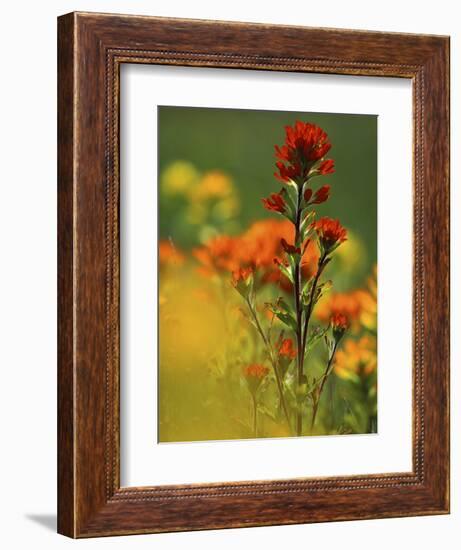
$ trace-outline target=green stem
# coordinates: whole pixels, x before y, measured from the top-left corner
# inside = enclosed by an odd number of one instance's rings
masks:
[[[302,255],[301,253],[295,267],[294,278],[294,299],[296,315],[296,326],[297,354],[297,384],[299,389],[302,384],[303,372],[302,332],[302,318],[301,295],[301,265]],[[296,215],[295,226],[295,239],[294,243],[295,247],[299,245],[302,249],[302,243],[299,244],[301,216],[302,186],[298,188],[298,195]],[[298,402],[296,417],[296,432],[298,436],[302,436],[302,411],[299,403]]]
[[[288,411],[284,397],[282,381],[275,361],[273,355],[270,343],[265,335],[258,318],[256,313],[248,297],[246,301],[255,323],[257,330],[263,341],[267,349],[274,372],[278,389],[280,400],[289,430],[291,431],[291,427],[290,422]]]
[[[311,432],[314,426],[317,414],[319,404],[324,387],[327,379],[330,373],[333,361],[337,348],[339,341],[335,341],[333,349],[329,359],[323,376],[321,380],[317,398],[313,406],[313,411],[311,423]]]
[[[252,394],[253,410],[253,429],[254,437],[257,438],[257,402],[256,395],[254,394]]]
[[[304,323],[303,337],[302,346],[302,357],[304,361],[306,349],[308,333],[309,325],[313,310],[313,304],[316,291],[319,279],[324,267],[324,263],[326,259],[326,254],[323,254],[320,258],[318,264],[317,272],[314,279],[311,289],[309,300],[309,304],[307,310]]]

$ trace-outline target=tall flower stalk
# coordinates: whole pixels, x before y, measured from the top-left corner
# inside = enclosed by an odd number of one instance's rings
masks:
[[[255,439],[258,435],[258,427],[257,423],[258,417],[258,392],[263,381],[266,377],[269,371],[270,370],[262,365],[257,364],[253,364],[243,368],[243,375],[251,396],[252,410],[252,429]]]
[[[324,217],[317,220],[313,207],[324,203],[330,198],[330,186],[325,184],[320,186],[314,184],[318,178],[334,173],[334,160],[326,158],[332,146],[326,133],[316,125],[306,122],[297,121],[293,126],[287,126],[285,142],[281,147],[275,146],[277,171],[274,176],[285,185],[278,191],[261,200],[265,208],[286,218],[293,226],[293,239],[291,243],[283,236],[280,241],[283,256],[273,258],[281,276],[287,281],[291,294],[291,301],[281,296],[273,303],[267,304],[271,311],[286,327],[292,334],[297,347],[290,347],[290,359],[296,358],[294,400],[292,412],[294,431],[298,437],[304,433],[303,419],[306,413],[306,404],[311,402],[311,433],[314,428],[321,396],[332,367],[339,342],[338,321],[333,319],[327,328],[316,327],[313,331],[310,325],[314,309],[321,296],[331,288],[331,281],[322,282],[322,276],[338,246],[347,239],[347,233],[338,220]],[[287,421],[291,425],[286,396],[290,392],[287,377],[288,368],[283,368],[279,354],[275,353],[270,338],[265,332],[258,318],[256,306],[256,287],[257,265],[234,272],[234,286],[245,299],[251,319],[263,341],[274,372],[281,404]],[[312,347],[322,339],[327,345],[328,357],[323,375],[317,381],[309,371],[307,358]],[[314,271],[308,268],[307,251],[312,246],[318,247],[318,261]],[[347,321],[341,320],[341,337],[347,327]]]
[[[237,270],[233,274],[232,283],[234,287],[241,295],[244,299],[250,313],[250,319],[255,327],[264,344],[269,360],[273,369],[276,381],[281,407],[289,429],[290,427],[290,419],[283,389],[282,380],[279,370],[278,363],[273,350],[269,337],[265,332],[259,320],[255,305],[255,295],[253,269],[249,268]]]

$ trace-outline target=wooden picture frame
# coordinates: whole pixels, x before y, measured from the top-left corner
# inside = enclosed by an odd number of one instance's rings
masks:
[[[58,19],[58,139],[59,143],[58,180],[58,293],[58,532],[71,537],[92,537],[112,535],[438,514],[449,513],[449,46],[448,37],[129,16],[71,13]],[[413,350],[413,470],[391,474],[152,487],[120,487],[119,346],[119,70],[122,63],[135,63],[355,75],[400,77],[412,80],[414,113],[413,156],[414,167]]]

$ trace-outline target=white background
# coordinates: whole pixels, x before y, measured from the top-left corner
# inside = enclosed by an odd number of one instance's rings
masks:
[[[266,72],[130,65],[122,67],[121,98],[121,269],[121,452],[121,484],[128,486],[273,479],[411,471],[412,280],[412,90],[410,79],[372,78],[328,75],[285,74]],[[180,105],[186,103],[190,106],[284,110],[347,113],[378,115],[378,332],[378,434],[368,435],[270,439],[157,444],[157,340],[151,336],[157,334],[157,268],[152,254],[151,261],[146,260],[146,251],[156,250],[157,206],[156,196],[157,162],[157,105]],[[286,456],[306,456],[302,464],[286,460]],[[395,187],[399,187],[399,201],[395,201]]]
[[[353,28],[408,32],[452,34],[452,121],[460,121],[459,97],[461,93],[460,52],[461,31],[457,9],[458,2],[443,0],[437,2],[389,0],[379,3],[358,0],[319,2],[266,0],[258,3],[241,0],[230,2],[170,0],[166,3],[144,1],[66,1],[49,0],[45,3],[15,1],[3,5],[1,43],[3,51],[0,111],[1,153],[0,243],[2,254],[0,296],[1,367],[4,374],[0,399],[1,444],[0,465],[2,474],[0,504],[2,547],[10,549],[33,547],[48,549],[78,546],[84,548],[226,548],[262,546],[267,549],[290,545],[316,548],[387,549],[391,546],[423,549],[444,548],[453,549],[459,546],[461,467],[459,387],[460,341],[459,290],[453,285],[452,314],[453,318],[452,373],[453,400],[452,415],[452,516],[370,521],[131,537],[73,542],[55,534],[56,450],[56,118],[56,16],[74,9],[113,12]],[[459,252],[461,228],[458,215],[459,194],[456,184],[461,176],[458,158],[453,154],[452,165],[453,196],[452,249]],[[452,151],[460,150],[460,125],[452,124]],[[458,255],[452,254],[452,281],[459,280],[461,273]]]

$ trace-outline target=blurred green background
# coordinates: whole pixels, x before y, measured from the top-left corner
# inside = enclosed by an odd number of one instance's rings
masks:
[[[235,232],[246,229],[253,220],[275,216],[262,207],[261,198],[279,190],[282,184],[273,177],[275,167],[274,144],[282,145],[285,137],[284,126],[293,124],[297,119],[317,124],[326,131],[332,144],[328,157],[335,160],[335,174],[321,178],[321,184],[331,184],[331,199],[317,208],[318,214],[339,218],[342,224],[359,237],[366,249],[360,276],[371,269],[377,258],[377,115],[365,115],[199,108],[160,106],[158,110],[158,162],[159,176],[172,163],[179,159],[190,162],[201,172],[219,170],[229,174],[240,196],[239,226],[235,225]],[[186,250],[198,244],[195,235],[175,214],[178,205],[173,201],[159,199],[159,230],[161,239],[172,238],[177,245]]]

